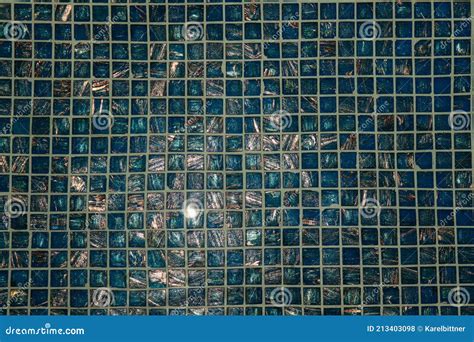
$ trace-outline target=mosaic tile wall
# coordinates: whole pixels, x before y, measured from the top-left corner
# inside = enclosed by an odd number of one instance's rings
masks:
[[[0,6],[0,175],[0,313],[15,315],[111,314],[156,315],[377,315],[474,314],[474,244],[471,88],[472,73],[471,2],[281,2],[117,0],[112,3],[102,0],[4,2]]]

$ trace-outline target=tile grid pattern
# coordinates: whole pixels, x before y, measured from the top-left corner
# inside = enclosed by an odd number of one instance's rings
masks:
[[[472,125],[453,128],[452,115],[470,122],[471,39],[470,2],[364,3],[189,3],[34,3],[34,14],[29,14],[30,2],[1,5],[1,30],[14,20],[21,38],[0,40],[0,107],[2,166],[0,189],[5,208],[9,200],[28,209],[20,216],[4,213],[0,245],[3,313],[16,314],[454,314],[471,314],[473,305],[454,306],[449,303],[450,292],[459,285],[469,296],[473,289],[470,277],[473,262]],[[374,39],[360,36],[367,22],[381,34]],[[373,199],[376,205],[368,210],[363,206]],[[447,41],[451,51],[447,53],[441,46]],[[103,131],[102,122],[114,123]],[[446,220],[454,209],[455,218]]]

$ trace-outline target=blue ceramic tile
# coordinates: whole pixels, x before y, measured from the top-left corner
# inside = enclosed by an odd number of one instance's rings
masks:
[[[24,1],[0,4],[0,204],[3,208],[0,223],[0,313],[15,315],[108,315],[438,315],[473,314],[474,202],[472,189],[471,2],[415,2],[221,2],[171,1],[115,3],[91,2],[34,3]]]

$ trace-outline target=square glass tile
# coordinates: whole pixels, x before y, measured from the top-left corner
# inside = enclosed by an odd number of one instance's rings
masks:
[[[299,2],[192,0],[146,0],[4,1],[0,3],[0,294],[0,315],[474,315],[474,219],[472,89],[472,10],[471,1],[428,1]]]

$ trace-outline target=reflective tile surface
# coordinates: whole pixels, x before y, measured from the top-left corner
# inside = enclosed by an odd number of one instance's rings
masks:
[[[0,5],[0,208],[0,313],[14,315],[464,315],[474,314],[474,198],[472,156],[472,10],[470,2],[279,2],[124,0],[6,2]]]

